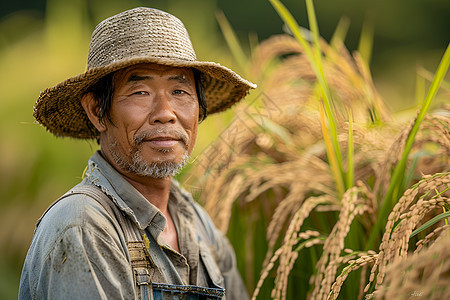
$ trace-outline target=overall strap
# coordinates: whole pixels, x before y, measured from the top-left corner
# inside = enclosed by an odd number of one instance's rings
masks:
[[[121,226],[126,240],[127,246],[136,286],[137,297],[141,299],[153,299],[153,295],[151,277],[151,271],[154,271],[154,265],[144,241],[142,235],[135,226],[133,226],[129,218],[125,217],[123,213],[119,210],[113,201],[97,187],[92,185],[83,185],[75,188],[75,192],[89,195],[105,208],[111,216],[115,216],[117,221]]]
[[[117,228],[121,228],[124,235],[127,246],[130,262],[135,280],[136,286],[137,297],[142,299],[153,299],[152,285],[151,280],[151,270],[154,270],[154,264],[149,254],[141,234],[132,224],[129,218],[122,213],[115,204],[99,187],[92,185],[78,184],[68,192],[52,203],[49,207],[39,219],[36,224],[36,229],[39,224],[46,213],[57,203],[63,199],[76,194],[87,195],[99,203],[107,212],[111,217]]]

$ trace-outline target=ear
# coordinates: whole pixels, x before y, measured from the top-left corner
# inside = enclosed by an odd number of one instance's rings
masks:
[[[105,123],[100,121],[98,114],[99,109],[92,93],[88,93],[84,94],[81,100],[81,104],[83,107],[88,117],[91,122],[96,128],[100,133],[106,131],[106,127]]]

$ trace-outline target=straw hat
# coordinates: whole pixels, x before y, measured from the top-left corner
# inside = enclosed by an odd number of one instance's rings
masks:
[[[42,92],[34,107],[34,118],[56,136],[65,136],[83,139],[98,138],[99,134],[86,115],[80,101],[84,93],[103,76],[132,65],[143,63],[155,63],[178,67],[190,67],[195,68],[202,72],[202,78],[209,114],[217,113],[226,109],[242,99],[251,87],[255,89],[256,85],[244,79],[229,69],[214,62],[197,61],[189,36],[183,24],[179,19],[168,13],[156,9],[140,7],[117,14],[103,21],[95,28],[91,38],[89,49],[87,72],[68,79]]]

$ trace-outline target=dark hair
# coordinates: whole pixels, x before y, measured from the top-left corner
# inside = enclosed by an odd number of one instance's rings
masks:
[[[114,73],[110,73],[102,78],[88,89],[87,93],[93,93],[95,99],[97,103],[98,109],[98,115],[100,122],[105,122],[105,120],[112,124],[113,124],[110,113],[111,105],[114,92],[114,81],[113,79]],[[204,89],[201,80],[202,73],[198,70],[193,68],[194,79],[195,81],[195,86],[200,109],[199,116],[199,122],[202,122],[207,116],[207,105],[206,98],[204,94]]]
[[[199,70],[192,68],[194,76],[195,84],[200,111],[199,118],[199,122],[201,122],[206,119],[208,112],[206,98],[204,92],[204,88],[201,81],[202,74]]]
[[[109,123],[113,124],[110,113],[111,106],[112,102],[112,98],[114,93],[114,82],[113,77],[114,73],[110,73],[103,77],[97,82],[88,89],[87,93],[92,93],[97,104],[99,121],[104,124],[106,118]]]

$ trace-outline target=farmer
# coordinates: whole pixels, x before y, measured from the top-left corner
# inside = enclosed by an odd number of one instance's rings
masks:
[[[87,71],[42,92],[34,107],[34,118],[54,135],[83,139],[97,139],[101,150],[90,157],[83,181],[53,203],[39,220],[24,265],[20,282],[19,299],[242,299],[249,298],[236,267],[235,254],[227,239],[215,226],[207,214],[172,178],[187,162],[196,141],[198,125],[207,115],[225,110],[243,98],[254,85],[218,63],[197,61],[186,29],[180,20],[166,12],[149,8],[136,8],[113,16],[100,23],[92,34],[89,50]]]

